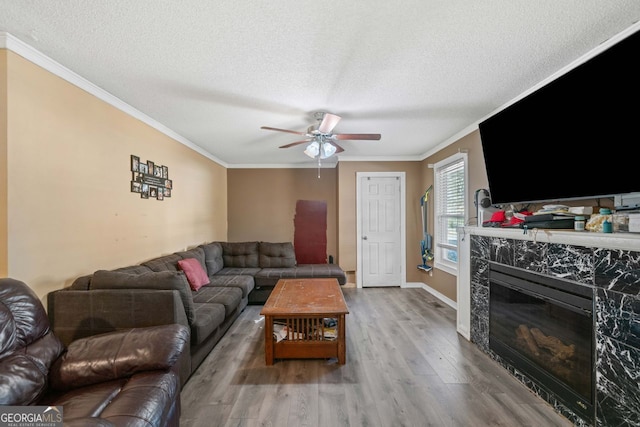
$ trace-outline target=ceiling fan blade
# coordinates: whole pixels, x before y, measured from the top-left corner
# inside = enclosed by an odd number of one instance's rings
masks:
[[[341,119],[341,117],[330,113],[325,113],[323,118],[317,130],[323,134],[329,134]]]
[[[381,135],[379,134],[334,134],[332,137],[337,140],[379,140],[381,139]]]
[[[333,142],[329,142],[336,147],[336,154],[344,151],[344,148],[339,145],[336,143],[332,141]]]
[[[281,146],[278,148],[287,148],[298,145],[311,142],[312,140],[313,139],[308,139],[306,140],[298,141]]]
[[[276,128],[272,127],[262,126],[261,129],[290,133],[298,135],[304,135],[307,133],[292,130]]]

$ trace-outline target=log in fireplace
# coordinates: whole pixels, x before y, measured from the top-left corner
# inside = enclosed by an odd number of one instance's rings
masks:
[[[582,418],[591,421],[595,420],[595,346],[593,307],[593,288],[558,278],[543,275],[530,271],[491,262],[489,268],[490,297],[489,302],[489,348],[542,389],[551,394]]]

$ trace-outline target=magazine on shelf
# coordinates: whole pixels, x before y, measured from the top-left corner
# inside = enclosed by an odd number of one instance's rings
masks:
[[[335,327],[331,327],[329,328],[324,328],[323,331],[323,338],[327,340],[333,340],[337,338],[337,328]]]
[[[305,336],[303,332],[296,332],[295,330],[291,330],[285,325],[278,323],[274,322],[273,327],[273,336],[277,343],[283,340],[304,340]]]
[[[287,338],[287,328],[286,326],[282,324],[274,323],[273,328],[273,335],[276,342],[279,342]]]

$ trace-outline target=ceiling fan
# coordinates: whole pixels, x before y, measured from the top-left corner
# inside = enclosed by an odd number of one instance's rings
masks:
[[[308,143],[304,153],[313,158],[324,159],[329,157],[337,153],[343,152],[345,149],[335,142],[345,140],[381,140],[381,134],[361,134],[331,133],[342,117],[330,113],[322,112],[317,112],[313,115],[319,122],[318,127],[310,126],[305,132],[262,126],[261,129],[290,133],[305,136],[306,139],[280,146],[279,148],[287,148],[302,144]]]

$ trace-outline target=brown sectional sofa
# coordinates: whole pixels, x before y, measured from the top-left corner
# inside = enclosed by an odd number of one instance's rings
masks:
[[[249,295],[248,304],[264,304],[279,279],[284,278],[336,278],[341,286],[347,283],[346,273],[336,264],[297,264],[293,245],[288,242],[282,243],[260,242],[245,242],[239,243],[221,242],[223,262],[223,267],[216,272],[216,276],[228,276],[249,275],[254,278],[254,289]]]
[[[48,313],[53,330],[65,345],[79,338],[121,329],[177,323],[188,326],[190,333],[190,344],[179,363],[182,385],[189,378],[248,304],[263,304],[279,278],[336,278],[341,285],[346,284],[346,273],[336,264],[296,264],[294,246],[290,243],[255,242],[214,242],[203,244],[188,250],[158,257],[142,263],[113,270],[100,270],[77,279],[69,287],[49,293],[47,297]],[[210,282],[197,290],[193,290],[185,272],[180,269],[179,261],[195,258]]]

